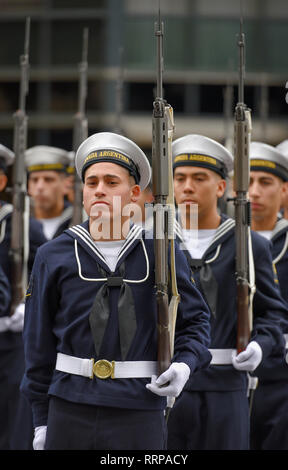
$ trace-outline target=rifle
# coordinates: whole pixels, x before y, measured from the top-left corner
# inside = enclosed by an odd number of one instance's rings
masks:
[[[115,119],[114,132],[118,134],[123,134],[123,130],[121,124],[121,119],[123,111],[123,71],[124,73],[123,66],[123,54],[124,50],[123,47],[119,47],[119,69],[117,78],[116,82],[116,86],[115,95],[116,95],[115,106],[116,110],[115,111]]]
[[[74,117],[73,145],[73,149],[75,153],[80,145],[88,136],[88,121],[85,115],[85,106],[87,95],[87,76],[88,64],[87,60],[88,52],[88,28],[84,28],[83,34],[82,53],[82,60],[79,64],[78,110]],[[82,182],[75,170],[74,179],[74,195],[73,208],[72,225],[76,225],[83,222],[82,199]]]
[[[13,210],[11,224],[11,238],[10,249],[12,290],[11,315],[13,315],[15,309],[24,298],[28,277],[27,270],[27,266],[29,247],[29,234],[28,230],[29,218],[29,201],[26,189],[25,153],[27,145],[27,124],[28,118],[26,114],[26,98],[28,93],[29,77],[29,52],[30,30],[30,18],[26,18],[25,30],[24,54],[20,56],[20,66],[21,72],[19,102],[19,108],[14,114],[14,148],[15,158],[12,179],[13,194],[12,198]]]
[[[241,14],[240,26],[240,30],[238,42],[239,52],[239,72],[238,101],[235,110],[234,144],[235,148],[234,153],[234,190],[236,194],[234,199],[235,211],[236,233],[236,273],[237,295],[237,349],[238,353],[245,349],[250,339],[250,334],[252,327],[252,302],[250,298],[249,271],[249,253],[250,231],[250,204],[247,195],[249,187],[249,153],[250,137],[252,128],[250,111],[244,103],[245,37],[243,31],[243,20]]]
[[[179,297],[177,289],[175,263],[173,226],[174,222],[174,203],[172,165],[172,151],[171,147],[174,128],[173,115],[173,109],[163,98],[163,87],[162,83],[163,71],[163,24],[160,18],[160,7],[159,9],[158,22],[155,23],[155,35],[157,39],[157,84],[156,97],[153,104],[152,133],[152,179],[154,200],[153,213],[154,227],[155,275],[157,310],[158,334],[158,371],[159,375],[169,368],[174,346],[174,334]],[[171,267],[170,274],[168,268],[168,258],[169,244],[170,248]],[[169,304],[169,286],[172,293],[172,298]]]

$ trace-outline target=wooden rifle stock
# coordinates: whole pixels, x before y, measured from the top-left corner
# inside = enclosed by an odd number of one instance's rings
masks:
[[[248,304],[249,296],[249,289],[248,284],[240,283],[237,286],[237,353],[239,353],[245,349],[250,340],[250,333],[249,310],[249,302]]]
[[[164,204],[158,203],[154,207],[154,239],[155,261],[155,279],[156,291],[157,313],[158,355],[158,375],[167,370],[171,362],[170,335],[169,309],[168,288],[168,254],[167,219],[168,213]],[[161,201],[161,197],[156,199]]]
[[[169,368],[171,362],[170,341],[169,321],[168,306],[168,297],[167,293],[158,290],[156,295],[157,303],[157,310],[158,326],[157,324],[158,332],[158,359],[157,357],[158,365],[158,374],[160,375]]]

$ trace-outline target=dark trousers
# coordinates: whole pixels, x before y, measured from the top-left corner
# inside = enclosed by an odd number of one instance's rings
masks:
[[[51,397],[49,405],[49,409],[46,441],[45,450],[164,450],[166,447],[166,424],[163,411],[137,410],[123,409],[88,405],[69,402],[55,397]]]
[[[18,347],[14,349],[1,351],[0,358],[0,450],[28,450],[32,449],[33,430],[32,417],[32,413],[30,405],[26,399],[22,395],[20,391],[20,384],[24,371],[24,352],[22,347]]]
[[[184,391],[180,397],[176,399],[174,407],[172,408],[168,422],[168,442],[167,446],[169,450],[247,450],[249,447],[249,416],[248,401],[245,391],[217,392],[206,392]]]
[[[252,409],[251,420],[251,449],[256,450],[288,450],[288,381],[283,381],[268,383],[260,383],[255,391]]]

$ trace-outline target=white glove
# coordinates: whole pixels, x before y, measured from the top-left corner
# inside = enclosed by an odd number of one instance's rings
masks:
[[[235,369],[242,371],[253,371],[257,368],[261,361],[263,356],[262,349],[256,341],[252,341],[247,345],[246,349],[237,355],[232,355],[232,363]]]
[[[33,448],[35,450],[44,450],[45,443],[46,439],[47,426],[38,426],[40,427],[36,427],[34,431]]]
[[[20,332],[23,330],[24,322],[25,307],[25,303],[20,303],[16,308],[12,316],[7,318],[9,330],[15,332]]]
[[[190,369],[187,364],[183,363],[175,363],[177,362],[171,364],[169,368],[157,378],[156,376],[151,376],[151,383],[146,385],[146,388],[157,395],[162,396],[172,397],[176,397],[180,394],[189,378],[190,373]],[[166,384],[166,386],[162,386]]]

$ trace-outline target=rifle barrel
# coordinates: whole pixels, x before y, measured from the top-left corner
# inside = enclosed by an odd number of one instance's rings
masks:
[[[28,91],[29,50],[30,34],[30,18],[27,18],[25,28],[24,54],[20,56],[20,67],[21,71],[19,101],[19,108],[14,114],[14,147],[15,159],[12,178],[13,192],[12,205],[13,203],[13,210],[11,222],[11,232],[10,253],[11,261],[12,297],[10,314],[13,315],[16,307],[23,299],[27,284],[27,262],[28,254],[25,249],[26,243],[23,241],[28,239],[28,228],[26,215],[28,211],[25,169],[25,154],[27,142],[27,123],[28,119],[25,110],[26,98]]]
[[[234,170],[234,188],[236,195],[234,199],[236,229],[235,233],[236,253],[236,274],[237,296],[237,351],[240,352],[245,349],[250,340],[250,335],[251,321],[250,317],[251,307],[249,303],[249,258],[248,239],[250,235],[250,207],[247,195],[249,188],[249,149],[251,126],[251,120],[250,111],[244,103],[244,83],[245,61],[245,37],[243,31],[243,19],[241,13],[240,26],[240,30],[238,39],[239,57],[239,73],[238,96],[238,102],[235,109],[235,122],[234,137],[235,141]]]

